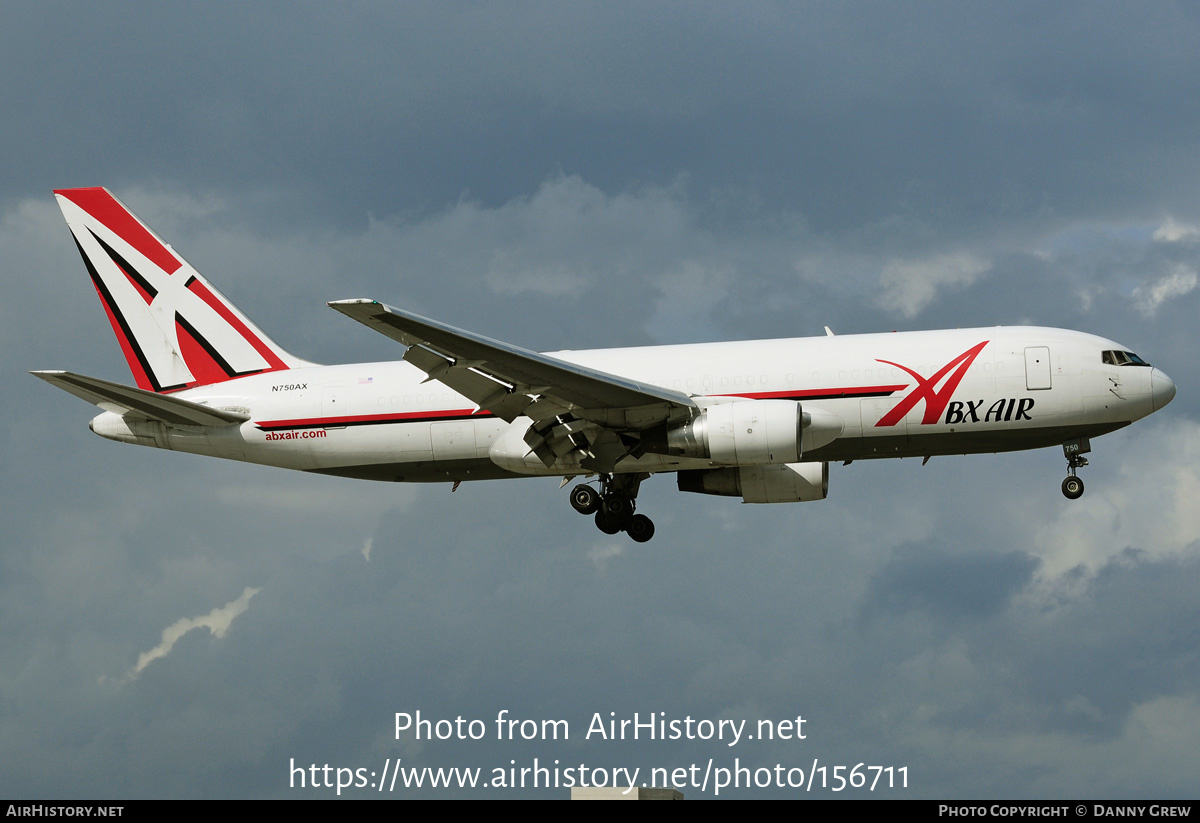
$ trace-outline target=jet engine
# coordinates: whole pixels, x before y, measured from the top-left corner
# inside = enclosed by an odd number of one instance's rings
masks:
[[[737,465],[786,464],[799,462],[803,453],[830,443],[843,432],[844,424],[838,416],[818,409],[803,409],[800,403],[789,400],[740,400],[712,405],[691,420],[667,430],[665,450],[670,455],[706,458],[718,463]]]
[[[807,462],[701,470],[678,471],[678,487],[680,491],[729,496],[741,496],[745,503],[801,502],[825,499],[828,491],[828,462]]]

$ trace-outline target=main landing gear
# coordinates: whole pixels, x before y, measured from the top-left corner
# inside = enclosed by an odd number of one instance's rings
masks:
[[[652,521],[644,515],[635,513],[637,492],[641,481],[649,475],[642,474],[620,475],[603,474],[600,478],[600,491],[587,484],[581,484],[574,487],[570,494],[571,505],[578,512],[585,515],[594,514],[597,527],[606,534],[616,534],[624,530],[635,542],[644,543],[653,537],[655,529]]]
[[[1073,500],[1081,497],[1084,491],[1084,483],[1076,474],[1077,469],[1089,465],[1088,460],[1082,455],[1090,451],[1090,442],[1088,438],[1082,437],[1063,444],[1064,454],[1068,462],[1068,475],[1062,483],[1062,492],[1066,498]]]

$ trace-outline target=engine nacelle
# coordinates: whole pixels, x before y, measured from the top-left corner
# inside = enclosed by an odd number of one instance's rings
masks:
[[[813,450],[831,442],[843,432],[844,424],[839,416],[817,409],[803,409],[801,404],[790,400],[741,400],[711,405],[692,420],[666,431],[666,452],[671,455],[706,458],[715,462],[736,465],[788,464],[799,462],[804,452]]]
[[[679,471],[677,483],[680,491],[728,496],[741,496],[744,503],[771,503],[812,501],[825,499],[828,491],[829,462],[810,462],[773,465],[744,466],[737,468]]]
[[[738,465],[785,463],[799,461],[802,451],[802,409],[797,402],[785,400],[745,400],[712,405],[694,419],[667,431],[667,448],[669,454],[708,458],[716,462]]]

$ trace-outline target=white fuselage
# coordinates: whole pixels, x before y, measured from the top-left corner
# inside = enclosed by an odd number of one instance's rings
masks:
[[[787,399],[840,420],[840,434],[802,456],[805,462],[1003,451],[1043,447],[1107,433],[1152,413],[1172,398],[1175,387],[1162,371],[1148,366],[1105,364],[1101,353],[1124,347],[1095,335],[1041,327],[989,328],[555,352],[561,360],[688,394],[700,408],[739,399]],[[248,376],[177,393],[181,399],[250,415],[237,427],[167,427],[155,422],[132,422],[110,412],[93,420],[93,431],[111,439],[307,471],[388,481],[452,481],[528,475],[585,475],[577,460],[565,459],[550,467],[512,443],[529,421],[504,422],[427,375],[404,361],[299,368]],[[657,472],[729,465],[700,458],[647,453],[618,462],[616,472]]]

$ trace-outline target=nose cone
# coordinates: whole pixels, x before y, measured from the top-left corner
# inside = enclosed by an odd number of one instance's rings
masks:
[[[1176,396],[1176,387],[1173,381],[1159,369],[1155,368],[1152,370],[1151,385],[1151,390],[1153,402],[1153,409],[1157,411],[1169,403]]]

